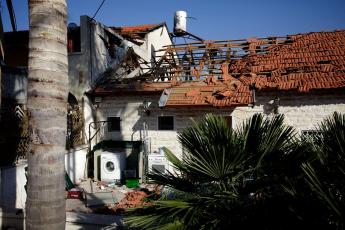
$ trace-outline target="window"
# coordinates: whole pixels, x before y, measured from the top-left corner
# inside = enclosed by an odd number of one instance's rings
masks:
[[[120,121],[121,121],[120,117],[108,117],[107,122],[108,120],[108,131],[111,132],[116,131],[120,131]]]
[[[158,130],[174,130],[174,117],[172,116],[162,116],[158,117]]]
[[[80,31],[80,27],[71,27],[67,29],[69,30],[68,31],[67,36],[68,37],[67,44],[68,53],[79,52],[81,52],[81,42]]]

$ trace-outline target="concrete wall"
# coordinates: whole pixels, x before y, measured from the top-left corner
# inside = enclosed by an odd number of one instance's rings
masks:
[[[111,59],[106,46],[102,39],[107,40],[109,39],[105,31],[105,27],[101,24],[93,20],[86,16],[80,16],[80,32],[81,52],[68,53],[69,71],[69,91],[80,101],[86,91],[90,90],[94,81],[98,78],[100,74],[104,72],[110,65]]]
[[[91,82],[90,81],[91,77],[90,68],[91,64],[90,59],[90,37],[92,36],[90,33],[90,22],[88,16],[80,16],[80,23],[81,51],[79,52],[69,53],[68,56],[69,67],[68,71],[69,79],[69,91],[80,101],[83,96],[85,91],[89,90]]]
[[[212,113],[224,116],[232,115],[233,127],[240,125],[255,113],[262,113],[268,116],[273,116],[273,109],[269,102],[276,97],[272,94],[259,95],[256,99],[257,101],[255,108],[247,107],[239,107],[232,109],[204,108],[159,108],[157,103],[160,95],[143,97],[133,96],[104,97],[97,110],[97,120],[105,120],[109,117],[121,117],[121,132],[108,132],[107,125],[101,126],[102,130],[99,136],[99,140],[125,140],[129,141],[140,140],[143,135],[143,125],[145,122],[148,126],[148,135],[151,140],[151,152],[158,152],[158,148],[165,146],[172,150],[176,155],[181,156],[182,152],[180,145],[177,140],[177,132],[192,124],[192,119],[197,120],[208,113]],[[280,95],[280,105],[278,109],[279,113],[285,114],[285,123],[294,126],[298,131],[314,129],[318,122],[322,121],[325,117],[330,115],[335,111],[345,113],[345,94],[329,95],[315,95],[298,96],[294,95]],[[175,128],[171,131],[166,131],[158,130],[158,116],[165,116],[163,115],[174,116],[174,122]],[[149,107],[150,113],[149,117],[141,110],[141,106],[144,100],[151,102]]]
[[[148,51],[147,54],[147,61],[153,61],[153,59],[154,55],[161,56],[165,53],[163,51],[155,53],[154,51],[164,48],[162,47],[173,44],[170,38],[169,33],[166,27],[166,25],[155,30],[154,30],[146,35],[147,42],[146,46]],[[161,58],[159,57],[155,57],[156,61],[157,61]]]
[[[83,145],[85,146],[80,146],[76,148],[68,150],[68,152],[65,156],[65,169],[71,180],[74,184],[77,184],[81,182],[81,180],[87,178],[86,164],[87,160],[86,156],[87,154],[87,145]]]
[[[0,168],[0,211],[7,212],[14,212],[18,209],[25,209],[26,195],[25,185],[27,180],[25,174],[25,167],[28,165],[24,162],[19,164],[16,166],[12,166],[4,167]],[[68,154],[65,155],[65,169],[73,183],[79,183],[82,179],[86,178],[86,174],[85,170],[86,164],[86,156],[87,152],[86,146],[81,146],[81,147],[74,149],[69,150]]]
[[[99,23],[90,19],[88,16],[81,16],[80,19],[81,46],[81,50],[82,51],[68,54],[69,68],[68,75],[69,73],[69,92],[75,96],[80,103],[83,101],[84,111],[85,127],[84,127],[86,143],[89,137],[89,124],[94,122],[94,107],[91,100],[84,93],[90,90],[95,79],[108,68],[111,61],[106,47],[101,38],[107,37],[104,31],[104,27]],[[91,130],[91,137],[94,130]]]
[[[154,58],[157,62],[161,57],[157,57],[155,56],[160,56],[164,54],[164,51],[155,53],[155,51],[163,48],[163,46],[171,45],[172,43],[171,38],[170,40],[169,32],[166,26],[162,26],[146,34],[142,44],[141,45],[137,45],[129,41],[124,40],[123,44],[127,46],[133,48],[136,54],[140,56],[143,60],[147,61],[152,67],[154,64]],[[141,64],[141,68],[147,68],[147,65],[143,64]],[[144,73],[149,71],[149,69],[143,69]]]
[[[109,30],[105,26],[95,21],[91,21],[87,16],[81,16],[80,21],[81,45],[81,51],[76,53],[69,53],[68,59],[69,61],[69,91],[76,97],[79,102],[84,101],[85,132],[87,141],[89,137],[89,125],[95,121],[95,107],[90,99],[83,94],[92,88],[94,82],[105,70],[111,66],[116,66],[116,59],[111,58],[104,41],[108,39],[108,34],[104,31]],[[171,44],[171,40],[167,28],[164,26],[147,34],[142,45],[138,46],[127,40],[123,40],[120,46],[127,47],[132,47],[135,52],[146,61],[150,62],[155,50],[161,49],[163,46]],[[90,136],[93,136],[95,129],[90,129]],[[93,140],[93,145],[99,141],[97,140]]]
[[[3,90],[2,89],[2,94],[1,96],[6,99],[10,99],[14,100],[19,104],[26,104],[27,100],[27,86],[28,82],[27,77],[27,72],[26,68],[3,68],[2,71],[1,83]]]
[[[24,187],[26,183],[25,168],[28,165],[24,162],[15,166],[5,167],[1,168],[0,187],[0,211],[7,212],[14,212],[19,209],[24,209],[26,200],[26,192]]]

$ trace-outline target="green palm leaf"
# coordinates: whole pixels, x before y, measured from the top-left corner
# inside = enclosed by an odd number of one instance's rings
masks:
[[[178,138],[185,152],[182,159],[177,158],[171,151],[165,148],[163,149],[167,158],[171,163],[174,169],[166,173],[154,172],[148,175],[153,182],[169,187],[171,194],[156,202],[153,206],[136,209],[130,212],[129,223],[136,227],[158,229],[170,228],[183,229],[218,229],[230,226],[255,226],[258,215],[265,217],[266,213],[286,213],[289,208],[284,206],[280,211],[278,205],[272,205],[267,208],[262,205],[268,202],[274,197],[278,199],[285,196],[292,197],[297,193],[294,187],[295,181],[289,179],[287,175],[294,175],[295,169],[299,169],[299,162],[305,159],[305,144],[299,144],[293,128],[283,124],[284,116],[280,115],[268,118],[256,113],[252,118],[247,120],[236,130],[231,129],[223,118],[211,115],[207,115],[199,121],[194,121],[192,126],[178,133]],[[300,151],[300,155],[295,152]]]

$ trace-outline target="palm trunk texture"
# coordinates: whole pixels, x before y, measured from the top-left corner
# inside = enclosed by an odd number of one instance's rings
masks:
[[[67,15],[67,5],[65,0],[29,0],[29,19],[30,23],[29,38],[29,62],[28,66],[29,70],[28,85],[28,107],[30,116],[31,138],[31,143],[30,150],[28,154],[28,183],[26,209],[26,229],[39,229],[58,230],[65,229],[65,192],[64,165],[66,133],[66,122],[68,83],[68,64],[66,43],[67,37],[67,29],[66,25]]]

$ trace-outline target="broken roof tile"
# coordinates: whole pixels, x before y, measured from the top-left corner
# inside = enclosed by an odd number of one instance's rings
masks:
[[[147,33],[152,31],[160,27],[161,26],[165,25],[165,23],[162,23],[158,24],[147,24],[131,26],[113,27],[109,27],[119,34],[125,38],[132,41],[140,39],[143,39]]]
[[[233,106],[246,105],[252,102],[252,92],[249,86],[255,84],[256,90],[280,90],[284,91],[293,90],[299,93],[307,93],[311,90],[315,90],[341,88],[345,88],[345,30],[331,32],[322,32],[293,35],[288,37],[285,42],[272,42],[265,52],[252,53],[241,58],[227,63],[220,64],[221,78],[217,78],[213,76],[206,76],[195,82],[187,82],[181,81],[176,85],[172,83],[170,87],[174,89],[169,96],[166,106],[205,106],[228,107]],[[248,40],[256,45],[262,44],[256,40]],[[236,84],[232,83],[236,80]]]

